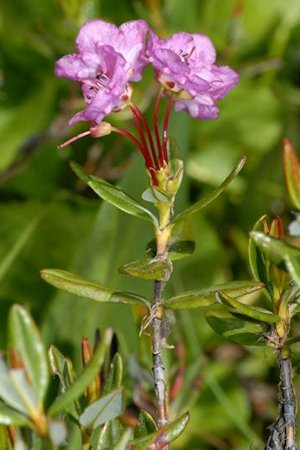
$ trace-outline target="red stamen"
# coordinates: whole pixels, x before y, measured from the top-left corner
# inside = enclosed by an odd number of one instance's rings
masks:
[[[156,153],[152,136],[151,131],[146,118],[142,112],[135,104],[131,103],[131,108],[133,112],[134,115],[138,115],[138,116],[142,122],[145,128],[150,146],[151,151],[153,160],[156,168],[158,169],[159,165]]]
[[[165,90],[166,89],[162,88],[159,93],[156,100],[154,109],[153,118],[154,129],[159,159],[160,165],[163,165],[163,160],[162,147],[160,139],[158,121],[158,112],[161,100]]]
[[[163,126],[163,134],[162,143],[163,141],[162,147],[163,155],[163,159],[167,164],[168,162],[168,150],[167,146],[168,142],[167,137],[168,133],[168,128],[170,116],[173,107],[174,101],[174,100],[173,96],[171,96],[168,103],[165,115]]]
[[[139,140],[133,135],[127,131],[121,128],[113,127],[112,126],[112,131],[113,131],[124,136],[134,143],[134,144],[140,152],[141,153],[145,160],[146,165],[149,170],[154,168],[152,160],[147,149],[146,150]]]
[[[150,155],[147,143],[145,138],[143,129],[139,120],[139,118],[138,114],[131,104],[131,109],[132,111],[135,124],[140,136],[142,145],[144,148],[145,153],[147,153],[149,157],[149,160],[153,161],[152,160],[151,155]],[[152,165],[153,167],[153,163],[152,161]]]

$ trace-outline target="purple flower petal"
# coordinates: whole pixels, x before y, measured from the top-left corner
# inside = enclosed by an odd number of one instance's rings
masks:
[[[151,30],[147,48],[147,56],[149,61],[153,66],[156,72],[157,79],[176,99],[174,107],[176,111],[185,110],[192,116],[202,119],[209,119],[218,117],[218,109],[214,102],[222,98],[239,82],[239,78],[236,72],[231,68],[224,66],[219,67],[215,65],[216,53],[215,49],[211,41],[207,36],[200,34],[176,33],[167,40],[159,39]]]

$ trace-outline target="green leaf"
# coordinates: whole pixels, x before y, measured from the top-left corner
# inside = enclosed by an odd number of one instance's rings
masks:
[[[26,416],[20,413],[7,405],[1,401],[0,402],[0,423],[5,425],[24,426],[31,427],[31,423]]]
[[[83,168],[72,161],[71,166],[73,170],[84,182],[88,184],[96,194],[104,200],[112,204],[119,209],[129,214],[153,223],[157,226],[158,222],[157,219],[151,211],[150,211],[141,204],[118,188],[112,185],[101,178],[89,175]]]
[[[9,370],[1,356],[0,358],[0,397],[4,400],[7,405],[28,416],[29,416],[31,412],[38,410],[38,400],[37,395],[28,382],[25,373],[24,369],[13,369]]]
[[[134,432],[134,438],[137,439],[148,435],[157,431],[157,427],[155,422],[151,415],[146,411],[145,410],[141,410],[139,415],[138,424],[135,429]]]
[[[135,450],[146,450],[151,447],[149,446],[156,442],[159,437],[160,439],[159,445],[171,443],[173,441],[182,434],[189,420],[189,413],[185,413],[159,430],[149,435],[138,438],[131,441],[131,444]]]
[[[115,303],[136,304],[147,305],[148,301],[140,295],[134,293],[119,291],[114,291],[111,289],[106,288],[97,283],[88,280],[73,273],[57,269],[45,269],[40,272],[42,278],[48,283],[55,287],[81,297],[89,298],[98,302],[109,303]]]
[[[120,439],[112,448],[112,450],[125,450],[128,448],[127,445],[130,439],[131,435],[132,432],[130,428],[129,428],[125,430],[120,438]]]
[[[285,138],[283,148],[283,160],[285,176],[286,183],[290,198],[295,208],[300,209],[300,167],[296,152],[291,142]]]
[[[100,345],[96,349],[93,356],[87,365],[86,365],[81,373],[67,391],[57,398],[54,402],[50,407],[48,413],[51,416],[53,416],[60,412],[69,408],[72,403],[78,399],[84,393],[86,389],[93,380],[99,371],[104,361],[106,351],[110,344],[112,337],[113,333],[111,329],[107,329],[104,333]]]
[[[95,428],[119,416],[123,413],[124,409],[123,398],[123,388],[119,388],[114,390],[108,394],[103,396],[98,400],[89,405],[84,411],[79,418],[79,421],[82,426],[86,428],[92,426]]]
[[[244,316],[249,317],[258,321],[263,322],[270,324],[276,323],[279,319],[278,315],[270,312],[262,308],[249,306],[242,303],[235,299],[230,297],[230,296],[225,294],[225,292],[220,291],[218,295],[222,302],[226,305],[226,304],[232,307],[238,313]]]
[[[270,262],[289,272],[291,276],[296,282],[300,286],[300,249],[289,244],[280,239],[273,237],[267,235],[261,232],[255,232],[251,232],[251,236],[255,243],[262,251]]]
[[[150,280],[165,280],[167,276],[171,270],[170,264],[168,261],[156,258],[152,259],[148,258],[143,259],[139,260],[126,264],[119,268],[119,272],[123,274],[130,275],[139,278]]]
[[[121,437],[124,431],[124,427],[118,419],[113,419],[96,428],[93,432],[91,436],[90,443],[92,447],[97,450],[106,450],[113,447],[117,443]]]
[[[67,432],[66,425],[64,422],[60,421],[50,421],[49,424],[49,435],[53,444],[57,447],[61,446],[64,442],[67,437]]]
[[[248,251],[249,253],[249,260],[252,273],[255,279],[264,282],[262,283],[267,283],[268,281],[266,274],[263,258],[260,251],[255,243],[253,239],[250,234]],[[268,216],[264,215],[254,224],[253,231],[264,232],[264,223]]]
[[[219,187],[214,190],[208,195],[204,197],[197,202],[193,205],[181,213],[176,216],[172,221],[173,225],[174,224],[196,213],[208,205],[219,196],[232,181],[236,177],[243,167],[246,161],[246,157],[242,157],[231,173],[228,176]]]
[[[173,239],[173,231],[172,236],[170,244],[168,250],[168,257],[170,261],[176,261],[184,258],[191,255],[195,250],[195,241],[191,240],[179,240]],[[152,239],[147,245],[146,252],[155,258],[156,252],[156,241]]]
[[[233,311],[223,305],[215,305],[206,311],[206,318],[210,326],[219,334],[220,334],[226,338],[231,340],[236,343],[246,345],[265,345],[263,338],[264,333],[266,333],[268,329],[267,325],[253,321],[242,319],[239,315],[234,313]]]
[[[234,298],[249,294],[263,288],[264,284],[253,281],[236,281],[232,282],[220,284],[213,287],[201,289],[201,290],[190,291],[173,297],[164,301],[164,307],[170,309],[191,309],[201,307],[206,307],[215,303],[216,303],[216,294],[221,291]]]
[[[40,402],[42,403],[46,393],[49,381],[49,369],[46,351],[39,332],[33,320],[28,311],[20,305],[14,305],[11,309],[9,315],[9,320],[8,324],[9,328],[9,337],[10,345],[21,357],[27,375],[33,388],[37,394]]]
[[[116,353],[114,356],[110,366],[109,371],[105,379],[105,383],[103,388],[103,392],[106,393],[111,390],[119,388],[121,386],[123,374],[123,364],[122,359],[119,353]]]

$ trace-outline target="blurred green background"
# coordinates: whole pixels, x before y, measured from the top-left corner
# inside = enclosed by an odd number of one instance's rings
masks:
[[[55,78],[53,69],[56,59],[75,50],[74,41],[81,23],[90,18],[101,18],[118,24],[137,18],[145,18],[157,33],[167,36],[176,31],[201,32],[209,35],[217,48],[219,64],[230,65],[240,73],[241,83],[219,104],[221,113],[219,120],[203,122],[191,119],[184,112],[172,115],[170,132],[179,144],[187,173],[176,207],[178,211],[221,182],[242,154],[247,156],[246,167],[230,189],[207,210],[191,220],[189,233],[195,237],[197,247],[193,256],[178,262],[167,290],[171,294],[234,279],[246,279],[251,277],[247,260],[248,232],[261,214],[282,215],[288,223],[292,219],[285,191],[281,158],[281,140],[288,136],[297,148],[300,144],[300,0],[113,0],[2,0],[0,7],[0,192],[0,346],[5,349],[6,317],[10,305],[16,302],[28,305],[41,328],[47,344],[53,343],[78,360],[80,336],[93,337],[95,329],[110,324],[117,331],[125,358],[134,355],[149,367],[146,337],[138,338],[141,310],[121,306],[99,305],[55,291],[39,279],[39,270],[47,267],[71,270],[115,288],[151,294],[151,282],[136,281],[118,274],[118,267],[143,255],[146,245],[152,238],[151,225],[145,225],[101,202],[76,179],[69,167],[69,160],[75,160],[111,182],[117,183],[138,199],[148,183],[140,156],[121,137],[111,136],[96,140],[86,138],[63,150],[56,150],[58,144],[88,127],[84,123],[70,129],[66,121],[81,107],[80,90],[72,82]],[[206,324],[202,310],[177,314],[176,326],[170,341],[183,341],[185,348],[186,384],[176,402],[179,410],[191,402],[191,421],[185,434],[173,447],[179,449],[238,450],[262,448],[266,433],[265,429],[276,416],[276,390],[277,370],[274,354],[258,348],[243,348],[220,339]],[[147,68],[143,82],[135,86],[135,100],[150,115],[155,89],[152,70]],[[173,376],[179,363],[170,351],[166,356],[169,376]],[[130,128],[131,121],[123,114],[111,118],[114,123]]]

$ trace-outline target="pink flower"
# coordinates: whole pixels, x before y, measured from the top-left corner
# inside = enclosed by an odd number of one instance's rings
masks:
[[[55,75],[68,78],[81,83],[84,100],[87,105],[86,109],[75,115],[70,121],[70,125],[81,120],[85,120],[100,123],[104,117],[112,111],[117,111],[128,105],[131,95],[130,81],[140,81],[141,73],[147,63],[145,56],[145,42],[148,25],[144,20],[138,20],[125,23],[119,28],[112,24],[99,20],[92,20],[83,25],[76,40],[78,53],[67,55],[58,60],[55,67]]]
[[[239,81],[239,77],[235,71],[226,66],[215,66],[216,52],[214,46],[207,36],[200,34],[176,33],[166,40],[160,40],[151,30],[147,50],[147,56],[149,61],[153,66],[156,72],[157,79],[175,98],[175,111],[185,110],[192,116],[201,119],[212,119],[218,117],[219,111],[216,105],[216,101],[224,97]]]

